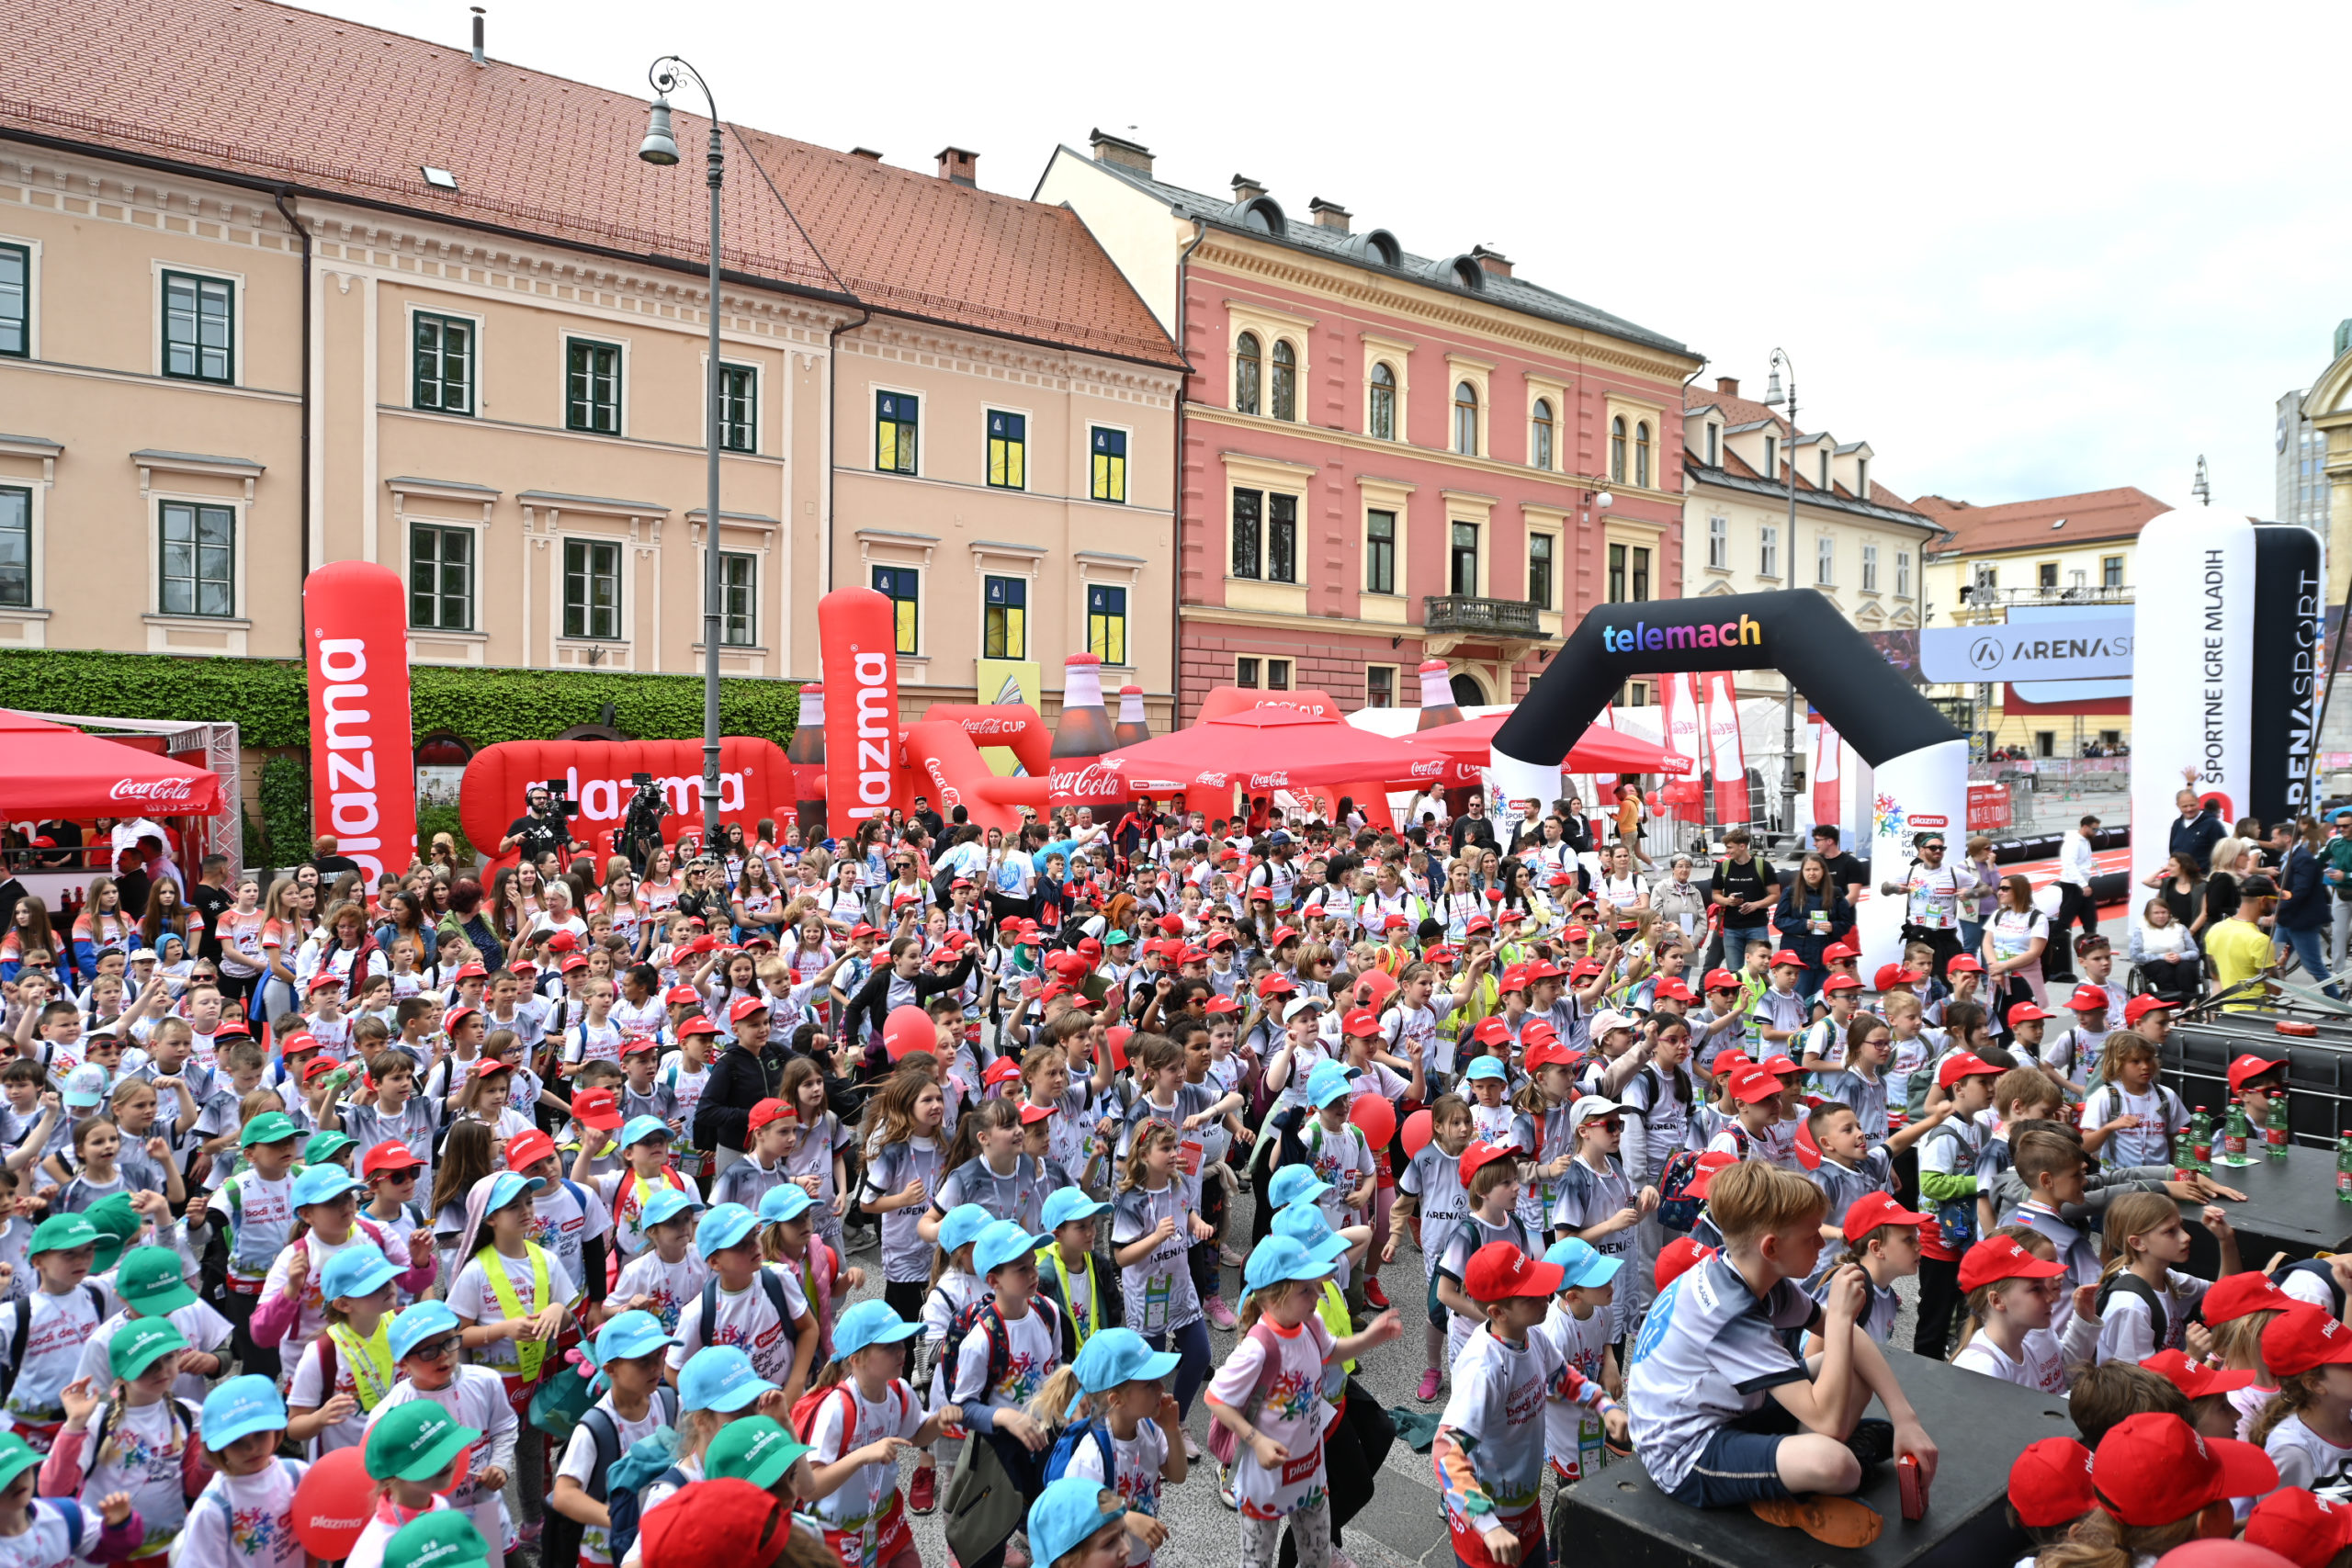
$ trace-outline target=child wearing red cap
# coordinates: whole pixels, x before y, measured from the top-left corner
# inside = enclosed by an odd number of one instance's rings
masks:
[[[1853,1199],[1838,1219],[1823,1224],[1825,1241],[1834,1227],[1844,1250],[1816,1268],[1807,1288],[1815,1300],[1826,1303],[1838,1269],[1858,1266],[1867,1278],[1870,1289],[1863,1311],[1856,1319],[1856,1327],[1881,1345],[1887,1343],[1901,1304],[1893,1280],[1917,1273],[1920,1227],[1928,1216],[1904,1208],[1890,1193],[1880,1190]],[[1821,1340],[1816,1335],[1808,1348],[1818,1351]]]
[[[2302,1486],[2283,1486],[2256,1503],[2245,1522],[2243,1539],[2247,1544],[2276,1552],[2299,1568],[2338,1568],[2352,1550],[2352,1503],[2324,1499]]]
[[[1709,1153],[1730,1153],[1739,1159],[1758,1159],[1793,1172],[1797,1168],[1792,1124],[1783,1120],[1784,1089],[1780,1078],[1763,1066],[1753,1065],[1736,1069],[1727,1080],[1726,1092],[1736,1108],[1734,1121],[1713,1136],[1706,1146]]]
[[[1438,1264],[1433,1293],[1451,1316],[1448,1330],[1448,1361],[1457,1361],[1484,1314],[1464,1285],[1469,1259],[1488,1244],[1503,1240],[1531,1255],[1542,1252],[1542,1244],[1519,1219],[1516,1210],[1520,1183],[1519,1162],[1512,1148],[1475,1140],[1462,1152],[1459,1166],[1469,1211],[1447,1240]]]
[[[2262,1359],[2260,1336],[2281,1312],[2296,1304],[2296,1299],[2284,1294],[2272,1280],[2251,1269],[2217,1282],[2207,1292],[2199,1310],[2212,1336],[2213,1352],[2226,1371],[2249,1372],[2249,1382],[2226,1395],[2238,1417],[2233,1436],[2249,1440],[2254,1425],[2277,1392],[2277,1377]]]
[[[2236,1438],[2239,1417],[2231,1397],[2253,1384],[2254,1373],[2214,1368],[2207,1359],[2195,1359],[2183,1350],[2164,1350],[2143,1359],[2140,1365],[2171,1381],[2188,1403],[2190,1425],[2201,1436]]]
[[[2101,1233],[2105,1276],[2095,1309],[2100,1318],[2097,1359],[2139,1361],[2161,1348],[2180,1348],[2187,1343],[2188,1321],[2209,1289],[2209,1281],[2184,1270],[2191,1242],[2174,1199],[2164,1193],[2132,1192],[2117,1199],[2106,1212]],[[2222,1276],[2235,1275],[2241,1269],[2235,1234],[2219,1205],[2206,1205],[2200,1221],[2220,1244]]]
[[[2037,1549],[2057,1545],[2065,1539],[2068,1530],[2098,1504],[2092,1479],[2093,1457],[2091,1450],[2071,1438],[2049,1438],[2030,1444],[2012,1463],[2007,1490],[2007,1510],[2013,1526],[2023,1530]],[[2018,1565],[2024,1568],[2035,1560],[2030,1556]]]
[[[2123,1568],[2154,1559],[2195,1536],[2227,1537],[2234,1528],[2233,1498],[2254,1498],[2272,1490],[2279,1482],[2278,1470],[2258,1448],[2231,1439],[2199,1438],[2181,1416],[2149,1412],[2130,1416],[2108,1431],[2095,1448],[2091,1476],[2097,1505],[2072,1528],[2064,1543],[2041,1559],[2055,1568]]]
[[[1948,1094],[1952,1113],[1928,1133],[1920,1145],[1918,1182],[1921,1199],[1934,1209],[1935,1225],[1923,1231],[1917,1320],[1912,1348],[1916,1354],[1942,1358],[1960,1296],[1958,1279],[1961,1258],[1982,1233],[1976,1168],[1988,1134],[1976,1117],[1992,1103],[1992,1086],[2001,1071],[1971,1053],[1961,1049],[1946,1055],[1936,1067],[1936,1084]]]
[[[2282,1483],[2312,1487],[2338,1486],[2352,1477],[2352,1327],[2313,1308],[2300,1303],[2285,1310],[2264,1330],[2261,1340],[2262,1358],[2278,1381],[2278,1393],[2259,1416],[2250,1435],[2277,1463]]]
[[[2052,1330],[2053,1309],[2066,1287],[2066,1269],[2047,1238],[2018,1225],[1997,1230],[1972,1247],[1962,1259],[1958,1279],[1969,1315],[1953,1365],[2048,1393],[2064,1393],[2076,1371],[2093,1359],[2097,1320],[2079,1311],[2070,1315],[2064,1342]]]

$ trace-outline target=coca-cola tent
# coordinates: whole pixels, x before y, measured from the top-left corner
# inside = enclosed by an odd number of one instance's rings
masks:
[[[1659,773],[1679,775],[1690,770],[1690,761],[1655,742],[1600,725],[1589,726],[1569,749],[1561,769],[1567,773]],[[1483,768],[1489,760],[1494,735],[1510,715],[1498,712],[1412,733],[1404,739],[1410,746],[1435,749],[1462,762]]]
[[[1104,767],[1139,784],[1242,788],[1253,792],[1365,781],[1408,781],[1432,761],[1430,755],[1393,739],[1295,708],[1257,707],[1202,720],[1187,728],[1113,751],[1102,760]]]
[[[0,818],[212,816],[223,809],[218,777],[210,772],[18,712],[0,708]]]

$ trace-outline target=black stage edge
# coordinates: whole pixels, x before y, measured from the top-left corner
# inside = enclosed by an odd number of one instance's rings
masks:
[[[2246,1202],[2220,1202],[2237,1235],[2243,1266],[2260,1269],[2274,1254],[2284,1252],[2290,1260],[2343,1250],[2352,1236],[2352,1206],[2335,1196],[2335,1154],[2303,1146],[2293,1146],[2284,1165],[2262,1157],[2243,1168],[2225,1165],[2218,1148],[2211,1175],[2215,1183],[2246,1193]],[[2203,1204],[2185,1201],[2179,1205],[2191,1232],[2192,1248],[2188,1270],[2210,1279],[2218,1276],[2219,1245],[2199,1222]]]
[[[1886,1528],[1873,1545],[1855,1551],[1826,1547],[1801,1531],[1768,1526],[1744,1508],[1691,1509],[1659,1494],[1638,1462],[1618,1461],[1566,1492],[1567,1535],[1577,1546],[1575,1562],[1606,1562],[1613,1568],[2007,1568],[2029,1550],[2024,1536],[2007,1524],[2005,1504],[2008,1469],[2025,1446],[2045,1437],[2077,1437],[2065,1401],[1888,1347],[1885,1357],[1939,1450],[1939,1464],[1926,1518],[1915,1523],[1903,1520],[1894,1465],[1874,1466],[1858,1497],[1885,1517]]]

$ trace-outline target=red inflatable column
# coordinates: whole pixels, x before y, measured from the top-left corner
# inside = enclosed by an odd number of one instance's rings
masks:
[[[829,696],[825,725],[827,819],[834,837],[847,839],[861,820],[887,813],[894,795],[899,720],[896,664],[896,607],[890,599],[870,588],[840,587],[821,598],[818,609],[823,682]]]
[[[311,716],[314,832],[334,835],[340,852],[362,866],[370,887],[380,874],[404,873],[414,856],[416,829],[405,590],[399,575],[372,562],[344,561],[319,568],[306,579],[303,592]]]

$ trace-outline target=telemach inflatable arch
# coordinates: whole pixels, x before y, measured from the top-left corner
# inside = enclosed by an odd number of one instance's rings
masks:
[[[1495,736],[1491,765],[1506,798],[1551,801],[1560,793],[1560,763],[1572,744],[1628,679],[1659,673],[1771,668],[1786,675],[1872,770],[1869,832],[1870,887],[1905,876],[1920,832],[1965,832],[1967,740],[1825,597],[1811,589],[1773,592],[1606,604],[1587,615]],[[1866,966],[1898,958],[1904,899],[1872,895],[1857,910]]]

